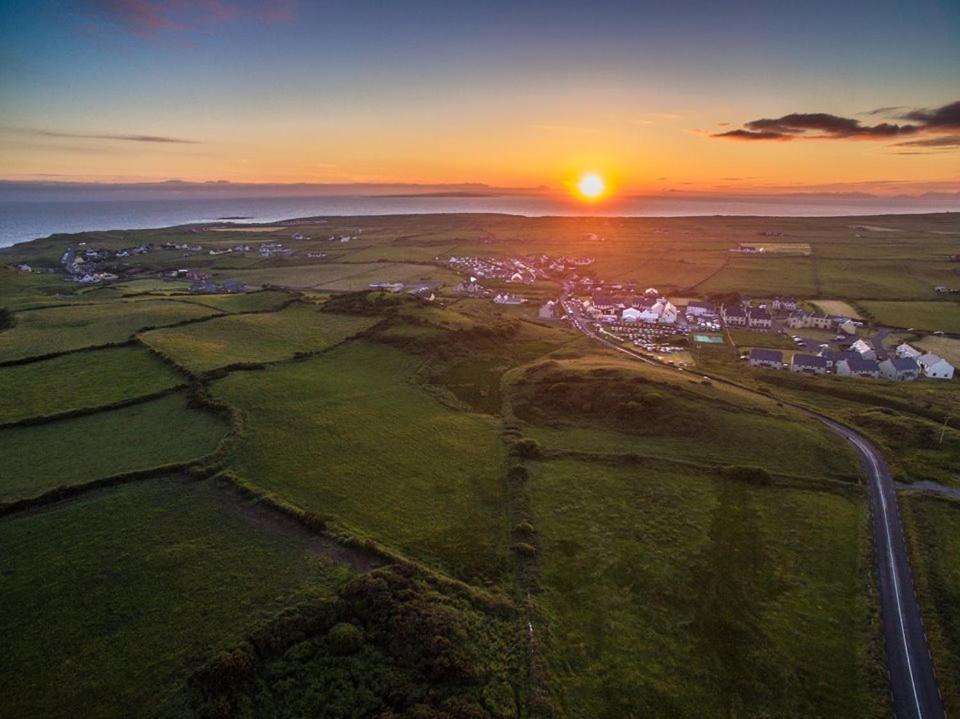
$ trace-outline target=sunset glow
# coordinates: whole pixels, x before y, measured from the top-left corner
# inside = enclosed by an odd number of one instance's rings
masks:
[[[600,176],[594,173],[587,173],[581,177],[578,183],[578,192],[585,198],[591,200],[598,199],[604,195],[606,188],[604,181]]]

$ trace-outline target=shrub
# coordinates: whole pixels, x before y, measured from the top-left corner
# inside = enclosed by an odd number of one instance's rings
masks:
[[[0,308],[0,331],[12,328],[16,322],[15,318],[12,312],[6,308]]]
[[[510,468],[507,474],[508,480],[512,483],[523,483],[529,479],[529,472],[526,467],[519,465],[515,465]]]
[[[353,624],[346,622],[341,622],[336,624],[327,632],[327,639],[331,649],[334,654],[340,656],[346,656],[356,653],[363,646],[364,638],[362,630]]]
[[[537,553],[536,547],[528,543],[520,542],[513,545],[513,551],[520,556],[529,557],[534,557]]]
[[[521,438],[514,443],[512,447],[512,452],[517,456],[526,459],[534,459],[542,456],[542,448],[537,440],[530,438]]]

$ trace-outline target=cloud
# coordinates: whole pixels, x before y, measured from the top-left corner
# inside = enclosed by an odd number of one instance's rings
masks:
[[[933,137],[905,142],[897,143],[893,147],[931,147],[935,148],[950,147],[960,147],[960,135],[945,135],[943,136]]]
[[[37,136],[57,138],[87,139],[164,144],[198,144],[199,141],[187,139],[153,135],[112,133],[80,133],[35,129],[15,129],[14,131]]]
[[[207,25],[245,19],[268,23],[279,23],[290,22],[297,16],[298,0],[75,0],[74,4],[79,14],[122,27],[138,35],[148,35],[167,30],[188,30]]]
[[[808,139],[831,140],[856,139],[881,140],[920,134],[934,134],[945,130],[960,129],[960,100],[934,109],[921,108],[905,111],[903,106],[884,107],[864,113],[910,121],[907,123],[883,122],[876,124],[864,124],[860,120],[827,113],[792,113],[775,118],[763,118],[743,123],[743,128],[710,134],[715,138],[754,141],[789,141],[795,139]],[[934,147],[948,147],[953,143],[936,143],[926,144],[922,139],[923,146]]]

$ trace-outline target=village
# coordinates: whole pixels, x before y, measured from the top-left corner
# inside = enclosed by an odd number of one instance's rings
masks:
[[[651,287],[642,290],[630,284],[608,283],[591,276],[581,276],[578,271],[593,264],[592,258],[572,258],[535,255],[515,258],[450,257],[448,267],[468,276],[453,289],[459,295],[488,299],[499,305],[523,305],[529,301],[522,289],[539,281],[557,281],[562,285],[561,295],[540,305],[536,316],[541,320],[570,320],[579,326],[587,326],[597,337],[629,346],[667,364],[680,366],[696,364],[700,346],[729,344],[746,350],[738,355],[750,368],[804,373],[909,381],[921,379],[951,380],[956,370],[948,360],[903,341],[886,346],[887,337],[894,337],[893,328],[878,327],[868,336],[866,323],[860,318],[814,311],[806,302],[793,297],[747,299],[735,295],[712,299],[672,298]],[[516,292],[502,289],[502,284],[518,285]],[[786,343],[793,349],[776,348]],[[497,284],[497,290],[482,283]]]

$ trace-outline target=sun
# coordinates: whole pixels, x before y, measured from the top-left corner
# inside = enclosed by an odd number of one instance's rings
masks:
[[[605,182],[598,174],[592,173],[586,173],[579,180],[577,186],[578,190],[582,196],[588,199],[596,199],[602,196],[606,189]]]

